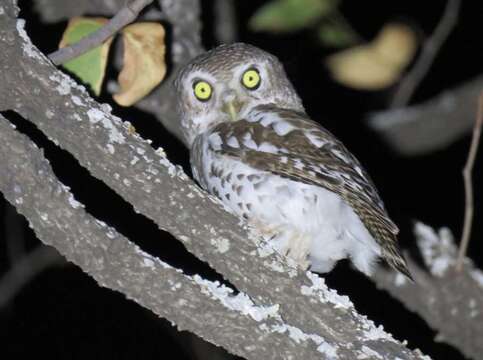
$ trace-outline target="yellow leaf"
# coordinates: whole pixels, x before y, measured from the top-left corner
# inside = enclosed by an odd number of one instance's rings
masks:
[[[124,28],[122,32],[124,49],[123,62],[123,67],[119,75],[118,79],[121,89],[118,93],[113,96],[114,100],[119,104],[123,106],[129,106],[135,103],[144,97],[155,87],[162,81],[166,73],[165,54],[165,46],[164,42],[165,32],[163,27],[157,23],[135,23]]]
[[[99,95],[102,84],[105,74],[108,54],[112,39],[111,37],[101,45],[61,65],[74,74],[84,83],[90,86],[95,95]],[[74,44],[84,37],[102,27],[108,20],[104,18],[75,17],[70,19],[62,37],[59,47],[60,48]]]
[[[330,56],[326,59],[326,63],[332,75],[339,83],[352,88],[364,90],[379,90],[389,86],[398,80],[404,70],[413,58],[417,48],[417,43],[416,36],[413,30],[407,26],[402,24],[391,23],[384,26],[383,28],[374,40],[367,44],[347,49]]]

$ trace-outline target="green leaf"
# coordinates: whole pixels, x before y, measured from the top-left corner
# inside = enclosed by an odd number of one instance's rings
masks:
[[[352,30],[341,24],[337,22],[327,22],[319,26],[318,31],[318,36],[323,45],[327,46],[336,47],[344,47],[348,46],[353,45],[358,41],[358,37]]]
[[[99,95],[101,87],[104,77],[108,54],[112,39],[109,39],[101,45],[91,50],[80,56],[69,61],[62,65],[66,69],[77,76],[82,82],[90,87],[96,95]],[[89,18],[77,17],[70,20],[59,45],[60,48],[74,44],[84,37],[102,27],[108,20],[104,18]]]
[[[338,0],[272,0],[272,1],[258,9],[249,21],[249,27],[255,31],[288,32],[296,31],[312,25],[318,20],[331,13],[337,6]]]

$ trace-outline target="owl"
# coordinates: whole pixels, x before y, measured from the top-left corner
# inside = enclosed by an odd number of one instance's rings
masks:
[[[217,197],[239,216],[244,218],[268,240],[276,250],[294,261],[305,269],[321,273],[329,272],[339,259],[349,258],[358,270],[369,276],[373,273],[375,262],[380,258],[407,277],[412,278],[397,244],[398,228],[390,219],[372,181],[357,159],[328,131],[307,116],[301,101],[286,75],[281,63],[275,56],[248,44],[236,43],[218,47],[197,57],[181,69],[174,83],[179,101],[180,119],[184,140],[190,150],[190,160],[194,178],[206,190]]]

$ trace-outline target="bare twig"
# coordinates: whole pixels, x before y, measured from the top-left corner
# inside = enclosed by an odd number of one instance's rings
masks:
[[[448,0],[443,15],[434,32],[425,42],[422,49],[421,55],[412,69],[402,80],[391,103],[390,108],[396,108],[407,105],[416,88],[427,73],[435,58],[439,50],[455,25],[457,21],[460,5],[460,0]]]
[[[458,271],[461,271],[464,259],[467,249],[471,233],[471,229],[473,220],[473,209],[474,211],[473,199],[472,172],[479,144],[483,119],[483,93],[481,91],[475,124],[474,126],[472,139],[466,163],[463,170],[464,185],[465,191],[465,209],[463,230],[456,267]]]
[[[4,236],[6,247],[6,253],[8,260],[10,266],[11,266],[21,259],[25,254],[24,224],[23,224],[21,219],[13,206],[6,206],[3,225],[4,225]]]
[[[235,8],[236,5],[234,0],[216,0],[214,4],[215,20],[215,35],[219,44],[236,42],[237,34],[236,10]]]
[[[62,263],[63,259],[56,250],[50,247],[41,245],[26,255],[12,266],[12,267],[0,280],[0,309],[10,302],[29,281],[41,272],[50,266]]]
[[[62,48],[48,55],[51,61],[56,65],[62,64],[98,46],[116,33],[125,26],[135,20],[143,8],[153,2],[153,0],[129,0],[129,2],[107,23],[98,30],[81,39],[80,41],[70,46]]]

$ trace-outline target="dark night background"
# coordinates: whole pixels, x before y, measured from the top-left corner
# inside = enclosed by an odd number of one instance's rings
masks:
[[[280,57],[309,114],[342,140],[367,168],[377,186],[390,214],[401,229],[401,245],[412,253],[417,254],[411,224],[416,219],[435,227],[448,226],[458,239],[461,232],[464,204],[464,195],[461,171],[465,161],[470,140],[469,134],[443,150],[423,156],[406,158],[393,153],[365,124],[367,112],[385,109],[395,88],[377,92],[364,92],[349,90],[333,82],[321,62],[329,50],[320,46],[310,30],[288,35],[273,35],[248,31],[246,24],[249,18],[264,1],[236,1],[239,40],[256,45]],[[186,344],[167,321],[158,318],[120,294],[100,287],[73,264],[49,268],[27,284],[8,306],[0,309],[0,357],[4,359],[23,358],[34,355],[56,359],[119,359],[135,357],[189,359],[195,358]],[[216,278],[210,269],[184,250],[182,246],[168,234],[160,232],[152,222],[134,212],[132,208],[101,182],[93,178],[67,153],[60,150],[27,122],[10,114],[10,119],[44,149],[57,175],[93,215],[113,226],[147,251],[188,272]],[[407,339],[410,348],[418,348],[436,359],[463,359],[460,353],[448,345],[433,342],[434,333],[423,321],[385,293],[377,290],[371,281],[342,262],[326,278],[329,285],[351,298],[359,312],[366,315],[400,340]],[[442,91],[471,79],[481,73],[483,60],[481,23],[483,7],[479,1],[463,1],[459,22],[412,100],[417,103],[428,99]],[[365,39],[371,39],[388,20],[399,20],[418,26],[423,35],[431,33],[440,18],[446,1],[416,2],[399,0],[374,2],[347,0],[342,2],[341,11]],[[172,161],[182,165],[188,173],[188,152],[149,115],[134,109],[125,109],[114,106],[114,113],[131,122],[143,137],[153,139],[153,147],[162,146]],[[0,276],[9,269],[4,239],[8,232],[17,229],[28,250],[41,245],[22,217],[5,216],[13,211],[0,194]],[[45,26],[40,23],[30,1],[20,1],[21,16],[27,20],[27,30],[34,43],[46,53],[55,49],[66,22]],[[469,255],[479,267],[483,267],[482,190],[482,151],[475,166],[475,217]],[[203,40],[207,49],[216,45],[213,33],[213,1],[204,0],[202,4]],[[102,101],[111,102],[108,95]]]

